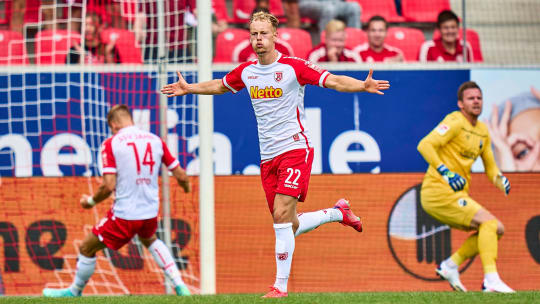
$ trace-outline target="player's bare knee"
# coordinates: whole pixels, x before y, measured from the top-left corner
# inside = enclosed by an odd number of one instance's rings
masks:
[[[82,243],[79,248],[80,254],[87,257],[93,257],[95,254],[90,245],[86,243]]]

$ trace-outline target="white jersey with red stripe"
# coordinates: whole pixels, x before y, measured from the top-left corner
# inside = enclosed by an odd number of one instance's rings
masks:
[[[310,62],[300,58],[283,56],[278,51],[278,56],[275,62],[267,65],[262,65],[256,60],[249,61],[240,65],[226,75],[222,80],[224,85],[234,93],[244,88],[248,89],[257,120],[261,159],[266,160],[291,150],[310,148],[311,144],[309,133],[305,128],[304,92],[306,84],[317,85],[323,87],[329,72],[317,66]]]
[[[115,201],[112,209],[114,216],[128,220],[139,220],[152,218],[158,216],[159,206],[159,191],[158,178],[162,162],[171,170],[179,166],[178,160],[172,156],[165,143],[156,135],[139,129],[135,126],[130,126],[121,129],[118,133],[104,141],[102,149],[103,174],[116,174],[117,178],[115,193]]]

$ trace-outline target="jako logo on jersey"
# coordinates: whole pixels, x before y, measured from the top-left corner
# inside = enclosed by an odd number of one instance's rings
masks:
[[[252,87],[254,86],[250,87],[250,95],[251,99],[257,99],[274,98],[278,98],[282,96],[284,91],[280,88],[275,88],[272,86],[259,89],[259,87],[258,86]]]

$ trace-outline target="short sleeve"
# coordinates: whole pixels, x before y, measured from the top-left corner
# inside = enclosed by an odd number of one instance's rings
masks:
[[[170,152],[167,146],[163,140],[161,140],[163,152],[162,161],[167,167],[170,170],[172,170],[180,165],[178,161]]]
[[[234,93],[235,93],[244,88],[246,86],[245,85],[241,77],[243,71],[245,67],[253,63],[251,62],[247,62],[240,65],[234,69],[222,78],[223,85],[228,88],[228,89]]]
[[[313,85],[317,85],[321,87],[325,87],[324,85],[326,80],[330,73],[327,71],[321,68],[315,64],[309,61],[301,60],[295,60],[295,63],[292,65],[295,71],[299,84],[303,86],[307,84]]]
[[[116,162],[113,152],[112,147],[112,137],[108,139],[102,144],[102,150],[101,154],[103,167],[103,171],[102,169],[103,174],[116,174],[117,171]]]

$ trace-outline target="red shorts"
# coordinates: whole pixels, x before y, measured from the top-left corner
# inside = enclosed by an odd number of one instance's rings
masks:
[[[261,176],[263,188],[265,192],[269,209],[273,214],[274,206],[274,200],[276,193],[287,195],[297,198],[301,203],[305,200],[308,188],[314,154],[313,148],[308,149],[297,149],[286,152],[275,157],[261,162]]]
[[[127,220],[115,217],[111,210],[107,214],[97,225],[93,227],[92,231],[99,239],[102,242],[110,249],[117,250],[129,242],[136,234],[143,238],[150,238],[157,231],[157,217],[149,219],[139,220]]]

